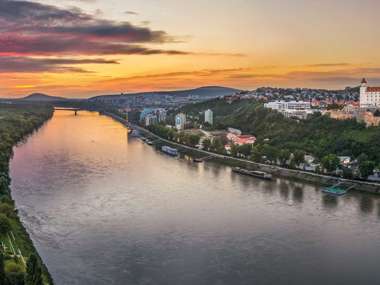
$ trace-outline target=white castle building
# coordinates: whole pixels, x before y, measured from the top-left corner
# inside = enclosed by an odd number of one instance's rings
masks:
[[[360,88],[360,107],[363,108],[376,108],[380,107],[380,87],[369,87],[367,82],[365,78],[363,78]]]

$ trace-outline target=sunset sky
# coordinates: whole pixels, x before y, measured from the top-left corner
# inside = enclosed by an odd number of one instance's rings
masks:
[[[27,1],[0,0],[0,97],[18,97],[35,92],[40,92],[69,97],[87,97],[95,95],[137,91],[182,89],[210,85],[221,85],[246,89],[253,89],[260,86],[289,87],[340,88],[358,85],[362,77],[367,77],[370,84],[380,84],[380,39],[378,27],[379,0],[223,0],[214,1],[194,0],[189,1],[167,0],[53,0]]]

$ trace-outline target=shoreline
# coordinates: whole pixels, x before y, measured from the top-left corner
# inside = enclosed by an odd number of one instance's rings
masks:
[[[40,255],[33,241],[22,220],[16,207],[16,203],[12,195],[12,190],[11,183],[6,187],[8,192],[4,195],[10,199],[14,208],[15,215],[12,222],[13,223],[12,230],[12,237],[14,232],[15,239],[14,241],[19,250],[22,248],[24,253],[27,252],[27,255],[22,254],[22,258],[28,258],[32,255],[35,255],[39,261],[42,271],[43,284],[47,284],[51,285],[55,284],[49,272],[47,267]],[[51,109],[47,116],[40,121],[35,124],[32,129],[28,130],[22,136],[19,140],[12,143],[11,154],[9,160],[7,161],[8,167],[8,176],[12,179],[10,175],[10,171],[9,167],[12,159],[14,148],[18,147],[21,144],[27,142],[28,138],[38,131],[53,117],[54,113],[53,109]]]
[[[129,126],[143,133],[156,138],[163,142],[181,149],[186,153],[191,152],[211,156],[213,160],[217,160],[220,163],[232,166],[239,166],[251,168],[269,173],[277,177],[289,179],[293,179],[301,181],[308,182],[322,186],[327,186],[341,182],[346,182],[354,185],[353,191],[363,192],[375,194],[380,194],[380,183],[371,182],[341,178],[337,177],[300,170],[285,168],[280,166],[264,164],[251,161],[245,159],[237,158],[202,150],[165,139],[157,135],[142,127],[131,123],[115,114],[108,112],[99,112],[118,121],[128,127]]]

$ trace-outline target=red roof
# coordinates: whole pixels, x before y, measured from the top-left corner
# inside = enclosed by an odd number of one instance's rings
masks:
[[[367,90],[367,92],[380,92],[380,87],[368,87]]]
[[[363,84],[367,84],[367,82],[365,78],[363,78],[361,83]]]

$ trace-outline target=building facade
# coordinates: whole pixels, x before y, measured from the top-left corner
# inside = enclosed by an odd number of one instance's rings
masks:
[[[367,82],[365,78],[363,78],[360,88],[360,107],[363,108],[380,108],[380,87],[369,87]]]
[[[272,102],[271,102],[264,104],[264,107],[267,108],[280,111],[295,110],[307,110],[311,109],[311,103],[307,101],[274,101]]]
[[[275,110],[281,113],[286,117],[288,118],[305,119],[316,111],[315,109],[311,109],[311,103],[308,101],[275,101],[264,104],[264,107],[270,109]]]
[[[185,129],[186,121],[186,115],[182,113],[180,113],[175,116],[175,126],[177,130],[183,130]]]
[[[213,125],[213,112],[209,109],[205,111],[205,123],[210,123],[208,124]]]

